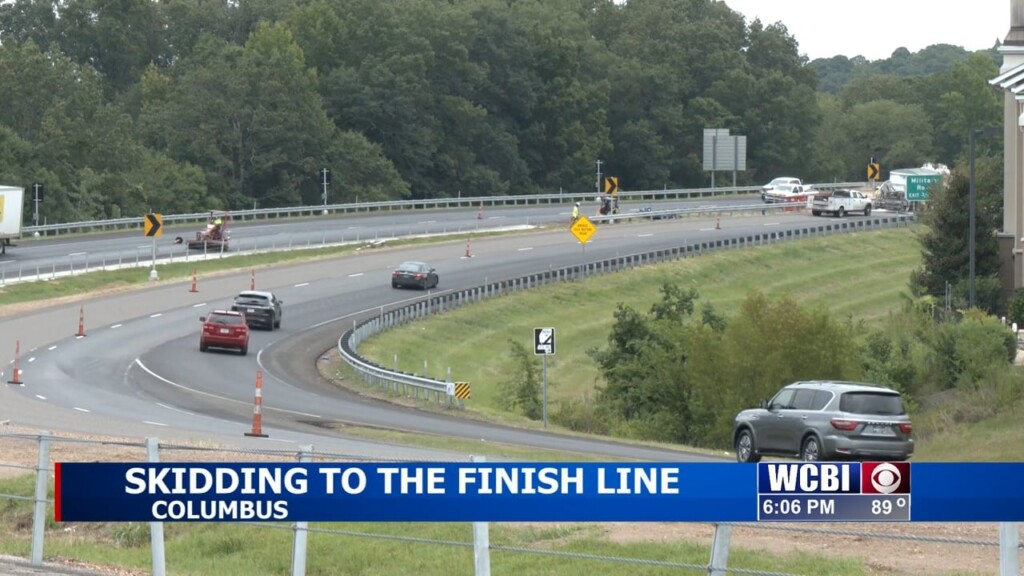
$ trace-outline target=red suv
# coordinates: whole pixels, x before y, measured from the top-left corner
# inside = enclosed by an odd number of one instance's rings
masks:
[[[206,352],[209,347],[238,348],[243,356],[247,354],[250,333],[249,328],[242,313],[236,311],[214,310],[207,316],[199,317],[203,324],[200,339],[199,347],[201,352]]]

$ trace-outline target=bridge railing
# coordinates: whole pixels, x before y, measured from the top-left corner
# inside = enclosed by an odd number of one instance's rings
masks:
[[[912,215],[894,214],[867,218],[834,220],[827,219],[795,229],[780,230],[681,245],[676,247],[599,260],[497,281],[457,291],[444,291],[428,295],[419,300],[389,309],[384,307],[371,316],[355,321],[352,328],[341,335],[337,344],[340,356],[364,381],[394,394],[452,405],[455,400],[450,369],[447,380],[440,380],[383,367],[358,353],[358,346],[367,339],[386,330],[470,303],[534,288],[553,283],[583,279],[595,275],[615,272],[652,264],[692,257],[719,250],[774,243],[823,235],[907,226],[913,219]],[[457,407],[464,408],[461,400]]]
[[[232,220],[241,221],[320,216],[325,215],[413,210],[539,205],[592,201],[597,192],[584,192],[498,196],[438,198],[303,206],[234,210],[230,212]],[[29,226],[22,227],[22,236],[47,236],[98,231],[141,229],[143,225],[144,215],[131,217]],[[676,189],[621,192],[617,195],[622,201],[649,201],[672,200],[751,194],[760,192],[761,186]],[[206,222],[209,212],[185,214],[162,214],[162,221],[165,226]],[[814,184],[813,187],[824,190],[828,189],[865,186],[863,182]]]

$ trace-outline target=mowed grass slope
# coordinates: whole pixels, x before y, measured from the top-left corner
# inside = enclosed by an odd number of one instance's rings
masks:
[[[920,250],[913,227],[891,230],[840,235],[724,251],[688,259],[556,285],[479,303],[419,321],[384,333],[361,344],[359,352],[390,368],[396,357],[398,369],[445,380],[450,367],[452,380],[471,382],[472,396],[466,407],[491,416],[516,419],[503,410],[499,391],[511,367],[510,338],[531,350],[534,327],[556,327],[556,354],[548,358],[549,401],[586,399],[601,382],[596,366],[586,350],[606,346],[617,303],[646,313],[660,297],[660,289],[665,282],[696,289],[700,295],[698,307],[708,301],[721,313],[729,317],[752,291],[760,291],[771,297],[788,295],[808,306],[824,306],[837,318],[876,323],[901,304],[911,270],[920,265]]]

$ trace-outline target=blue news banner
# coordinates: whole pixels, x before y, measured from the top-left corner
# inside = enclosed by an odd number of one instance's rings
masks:
[[[656,521],[691,522],[811,521],[1024,521],[1024,463],[825,463],[773,462],[756,464],[716,463],[649,464],[645,463],[397,463],[58,463],[55,467],[55,521]]]

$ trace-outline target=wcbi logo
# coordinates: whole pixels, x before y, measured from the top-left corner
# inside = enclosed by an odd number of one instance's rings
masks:
[[[847,493],[858,494],[861,489],[861,478],[859,465],[855,463],[759,463],[758,493]]]
[[[758,492],[762,494],[780,493],[891,494],[905,494],[910,492],[910,465],[906,462],[823,463],[759,463],[758,484]]]

